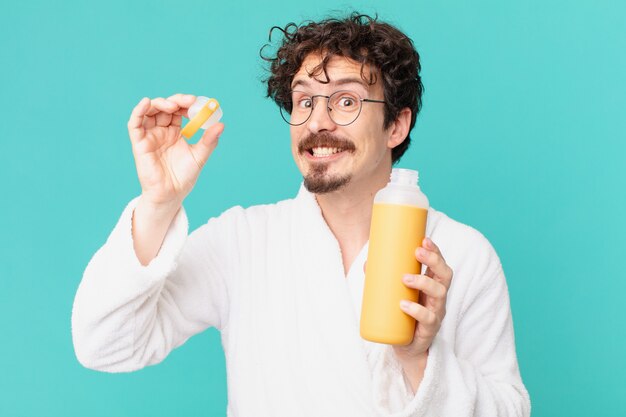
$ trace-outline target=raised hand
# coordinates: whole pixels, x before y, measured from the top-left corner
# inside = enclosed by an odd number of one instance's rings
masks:
[[[132,111],[128,124],[128,129],[144,202],[154,206],[173,206],[180,205],[196,183],[202,168],[217,145],[218,139],[224,128],[223,124],[219,123],[206,130],[200,140],[195,144],[189,144],[180,134],[183,115],[187,117],[187,111],[197,98],[192,95],[176,94],[167,98],[143,98]]]
[[[417,248],[415,253],[416,259],[427,267],[425,275],[418,275],[408,274],[403,277],[403,281],[406,286],[420,291],[419,303],[403,300],[400,307],[405,313],[416,319],[416,328],[413,342],[406,346],[393,346],[394,351],[410,381],[415,391],[422,378],[428,355],[428,350],[440,328],[446,313],[447,294],[450,287],[453,275],[453,271],[447,264],[441,252],[435,243],[429,238],[424,238],[421,248]]]

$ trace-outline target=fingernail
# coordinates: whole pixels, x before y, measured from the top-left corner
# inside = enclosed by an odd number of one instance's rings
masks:
[[[411,283],[413,279],[412,275],[408,274],[407,274],[403,276],[403,281],[408,284],[409,283]]]
[[[400,305],[401,309],[406,310],[408,310],[410,305],[409,301],[403,300],[400,302]]]
[[[420,247],[419,249],[418,247],[418,256],[422,258],[427,256],[427,252],[424,248]]]

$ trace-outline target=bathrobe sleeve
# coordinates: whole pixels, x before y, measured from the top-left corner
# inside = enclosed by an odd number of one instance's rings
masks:
[[[402,377],[401,368],[394,360],[392,347],[387,348],[384,368],[377,379],[377,402],[380,415],[399,417],[431,417],[526,417],[530,415],[530,399],[521,379],[516,356],[514,334],[508,291],[501,264],[493,248],[483,236],[477,232],[468,252],[456,266],[454,282],[448,294],[447,302],[450,307],[440,331],[431,344],[424,377],[414,396],[406,379]],[[395,394],[389,394],[390,389],[395,390]]]
[[[184,343],[188,338],[210,326],[222,329],[228,321],[228,292],[225,284],[228,272],[221,256],[227,248],[221,248],[212,237],[227,235],[227,231],[219,229],[225,225],[213,219],[188,236],[188,223],[184,208],[180,209],[170,226],[158,255],[146,266],[142,266],[135,255],[132,238],[132,214],[139,198],[135,198],[127,206],[106,242],[95,254],[87,266],[75,297],[72,315],[72,334],[75,351],[79,362],[88,368],[110,372],[128,372],[162,361],[170,351]]]

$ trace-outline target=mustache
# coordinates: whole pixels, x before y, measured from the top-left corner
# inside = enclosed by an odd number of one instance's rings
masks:
[[[323,132],[318,134],[312,133],[310,134],[301,141],[298,145],[298,150],[300,154],[306,152],[316,147],[340,148],[346,151],[355,151],[356,149],[354,143],[344,138],[338,137],[328,133]]]

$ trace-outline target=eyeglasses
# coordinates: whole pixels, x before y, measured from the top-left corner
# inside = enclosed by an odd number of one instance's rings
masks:
[[[308,121],[315,106],[315,98],[321,97],[328,99],[327,110],[330,119],[336,124],[342,126],[348,125],[354,122],[359,116],[361,112],[363,102],[380,103],[385,103],[385,101],[361,98],[359,94],[355,92],[347,90],[336,91],[329,96],[323,95],[311,95],[302,91],[295,90],[290,92],[291,101],[286,103],[280,107],[281,116],[287,123],[293,126],[298,126],[303,124]]]

